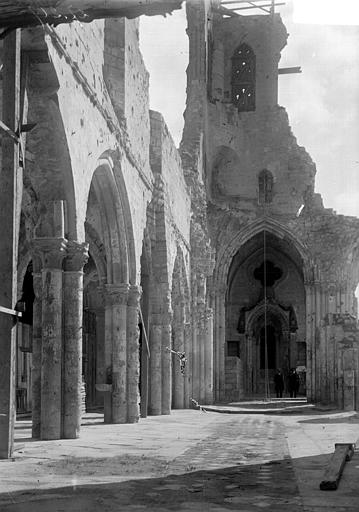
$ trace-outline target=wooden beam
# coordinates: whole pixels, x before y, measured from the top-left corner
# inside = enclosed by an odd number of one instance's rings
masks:
[[[350,460],[354,452],[354,443],[335,443],[335,450],[331,458],[325,471],[323,479],[320,484],[320,490],[335,490],[338,488],[340,479],[346,462]]]
[[[48,24],[55,26],[65,23],[67,24],[76,21],[84,23],[89,23],[96,19],[117,18],[125,17],[131,19],[144,15],[150,16],[171,14],[175,10],[180,9],[183,0],[151,0],[144,2],[140,0],[119,1],[107,2],[100,6],[101,2],[97,0],[90,2],[78,0],[75,7],[72,2],[66,2],[67,5],[60,5],[53,0],[53,5],[49,4],[49,0],[37,1],[35,6],[33,1],[29,0],[28,2],[21,2],[23,5],[16,5],[10,10],[0,5],[0,27],[5,29],[0,34],[0,39],[4,38],[13,30],[17,28],[22,28]]]
[[[0,313],[3,313],[14,316],[21,317],[23,316],[23,313],[20,311],[19,311],[12,309],[1,306],[0,307]]]
[[[267,0],[225,0],[221,2],[221,5],[234,4],[241,4],[246,3],[246,4],[250,3],[254,3],[266,1]]]
[[[4,39],[3,54],[3,123],[7,129],[8,137],[2,137],[2,167],[0,171],[0,301],[2,307],[14,310],[17,294],[17,264],[18,242],[22,194],[22,170],[19,165],[19,151],[20,147],[13,135],[17,133],[20,123],[20,58],[21,36],[20,30],[15,30]],[[16,414],[15,378],[16,366],[16,345],[15,328],[12,316],[8,314],[0,314],[0,359],[1,363],[0,386],[0,458],[5,459],[12,457],[14,445],[14,426]]]
[[[218,6],[220,7],[213,7],[213,10],[222,14],[226,16],[233,17],[238,17],[239,15],[239,14],[232,10],[224,7],[222,6]]]
[[[267,7],[271,7],[272,9],[273,4],[264,4],[260,5],[253,5],[242,7],[234,8],[236,7],[231,8],[231,10],[236,11],[246,10],[253,9],[261,9],[269,13],[271,12],[264,8]],[[279,6],[286,5],[286,3],[284,2],[278,2],[280,3],[275,3],[274,6]],[[252,2],[247,2],[250,3]]]
[[[249,2],[252,7],[254,8],[258,8],[269,14],[270,14],[270,10],[269,12],[268,10],[264,8],[265,6],[264,4],[260,4],[256,5],[255,3],[251,2]]]
[[[278,70],[278,74],[280,75],[289,74],[302,73],[302,70],[300,66],[294,66],[296,67],[279,68]]]
[[[0,120],[0,130],[1,130],[8,136],[13,139],[14,142],[19,143],[20,141],[20,139],[16,132],[7,126],[4,122]]]

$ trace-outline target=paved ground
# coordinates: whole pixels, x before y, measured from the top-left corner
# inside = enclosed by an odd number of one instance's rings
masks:
[[[353,413],[335,413],[303,409],[300,413],[280,414],[279,410],[262,412],[253,408],[240,414],[221,414],[217,412],[175,411],[170,416],[146,418],[135,425],[104,425],[100,414],[86,414],[80,439],[55,441],[30,441],[30,421],[19,421],[16,426],[17,450],[13,461],[0,461],[0,512],[50,512],[177,511],[220,512],[234,510],[244,512],[265,511],[316,512],[359,512],[359,452],[346,465],[338,491],[319,491],[319,485],[335,442],[355,442],[359,436],[359,417]]]

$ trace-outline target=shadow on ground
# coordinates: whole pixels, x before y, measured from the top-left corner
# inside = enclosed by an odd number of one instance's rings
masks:
[[[298,423],[308,424],[312,423],[313,424],[346,424],[350,423],[353,424],[358,423],[359,425],[359,414],[357,413],[352,413],[354,414],[350,416],[340,417],[324,417],[314,418],[303,420],[299,420]],[[358,430],[358,437],[359,435],[359,428]]]
[[[134,478],[109,484],[76,485],[77,473],[73,474],[73,486],[41,490],[33,489],[0,495],[0,507],[2,512],[67,512],[124,511],[128,512],[144,510],[156,512],[173,511],[206,511],[215,512],[235,510],[247,511],[264,510],[282,512],[302,512],[303,510],[290,458],[284,460],[252,465],[239,465],[231,467],[197,471],[192,469],[186,473],[148,478]],[[101,460],[83,459],[71,462],[73,469],[80,464],[85,465],[87,474],[91,471],[92,463],[96,465],[95,472],[101,465]],[[65,462],[60,460],[61,465],[54,463],[48,468],[55,474],[63,474]],[[157,471],[164,472],[167,468],[161,467]],[[109,472],[108,460],[104,469]],[[166,471],[171,472],[171,466]],[[71,466],[66,469],[71,471]]]

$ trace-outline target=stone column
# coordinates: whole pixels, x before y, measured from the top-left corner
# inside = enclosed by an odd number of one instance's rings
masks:
[[[106,332],[105,339],[105,348],[107,352],[105,356],[106,364],[111,363],[108,367],[112,384],[111,400],[110,404],[111,410],[111,417],[108,413],[105,418],[105,422],[118,423],[127,423],[127,304],[128,300],[129,284],[123,284],[119,285],[112,284],[105,285],[106,299],[105,328]]]
[[[42,256],[42,284],[43,288],[42,303],[42,357],[41,380],[41,419],[40,438],[48,440],[61,438],[62,381],[62,330],[63,276],[62,263],[66,253],[66,240],[62,238],[39,238],[34,240],[35,250]]]
[[[106,384],[106,374],[105,353],[104,349],[105,345],[105,308],[95,308],[96,320],[96,384]],[[96,390],[96,401],[99,402],[99,397],[101,397],[101,402],[103,398],[103,394]]]
[[[127,421],[130,423],[138,422],[140,413],[139,406],[139,321],[139,311],[141,292],[141,287],[132,284],[129,289],[128,297],[127,318]]]
[[[173,407],[176,409],[181,409],[185,407],[184,388],[185,375],[181,373],[179,357],[173,353],[172,359],[173,365]],[[173,350],[180,352],[185,352],[185,338],[184,331],[185,309],[185,304],[182,302],[174,306],[173,333],[174,337]],[[188,352],[186,352],[186,357],[188,357]]]
[[[143,275],[141,279],[142,294],[140,306],[142,310],[142,341],[140,365],[140,376],[141,388],[140,393],[141,395],[140,412],[141,419],[147,417],[148,411],[149,387],[149,361],[150,363],[149,354],[149,286],[150,280],[148,275]]]
[[[199,401],[199,347],[198,324],[198,317],[196,299],[196,292],[192,298],[192,307],[191,311],[192,321],[192,353],[191,368],[192,384],[191,389],[193,399]]]
[[[112,423],[112,305],[113,295],[106,289],[106,285],[98,287],[98,292],[101,296],[104,307],[104,320],[103,324],[104,328],[103,339],[103,378],[101,382],[107,386],[108,390],[103,391],[104,405],[104,423]]]
[[[159,313],[151,315],[150,340],[150,354],[149,395],[149,415],[160,415],[162,410],[162,325],[160,324],[161,316]]]
[[[162,336],[162,391],[161,395],[162,399],[162,408],[161,412],[164,416],[170,414],[171,409],[172,391],[172,361],[170,349],[172,348],[172,312],[169,301],[165,304],[165,311],[163,315]]]
[[[198,400],[201,404],[205,402],[205,357],[206,335],[206,276],[201,272],[197,272],[197,311],[198,345],[199,373],[198,377],[199,383],[199,389]]]
[[[221,364],[222,358],[224,362],[224,355],[223,359],[221,354],[222,338],[223,330],[221,326],[221,318],[222,296],[217,289],[215,296],[214,307],[214,398],[216,401],[220,400],[221,390]]]
[[[218,307],[219,308],[218,315],[218,320],[219,324],[218,329],[219,339],[215,342],[219,344],[219,396],[215,398],[221,401],[225,400],[225,348],[226,326],[225,303],[225,291],[219,296]]]
[[[352,346],[353,342],[343,342],[338,344],[338,352],[337,356],[338,362],[338,378],[339,382],[338,391],[338,404],[340,408],[348,411],[355,410],[356,404],[356,392],[357,394],[356,386],[358,367],[358,349]],[[340,336],[344,338],[346,336]]]
[[[63,346],[64,361],[63,366],[63,438],[75,438],[79,437],[81,421],[81,397],[82,375],[82,352],[83,304],[83,267],[88,258],[88,244],[70,241],[67,247],[68,252],[65,262],[64,282],[63,283],[64,288],[63,293],[64,302],[63,307],[63,325],[64,329]]]
[[[213,311],[211,308],[207,308],[205,318],[205,365],[205,403],[209,404],[213,403]]]
[[[313,298],[312,287],[310,283],[305,283],[306,299],[306,332],[307,354],[307,372],[306,377],[307,395],[309,400],[313,400],[315,397],[315,342],[313,334],[313,310],[312,312],[313,304]]]
[[[41,422],[41,370],[42,348],[42,278],[41,269],[42,265],[41,258],[37,255],[34,254],[32,258],[33,264],[33,287],[35,296],[33,306],[32,348],[32,437],[36,439],[40,438]]]
[[[190,362],[191,358],[192,350],[191,344],[192,336],[192,327],[190,322],[186,322],[184,326],[184,350],[186,355],[187,361],[185,369],[184,382],[184,407],[189,408],[191,404],[190,403],[191,395],[190,397],[191,385],[191,380],[192,378],[190,370],[191,366]]]

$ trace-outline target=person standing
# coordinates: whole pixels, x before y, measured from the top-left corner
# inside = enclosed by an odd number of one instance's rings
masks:
[[[280,369],[277,369],[277,370],[274,377],[274,381],[276,396],[278,398],[282,398],[283,394],[284,386],[284,380],[283,375]]]
[[[298,373],[297,373],[295,368],[290,369],[289,380],[289,389],[290,397],[292,398],[296,398],[299,388],[299,384],[300,382]]]

